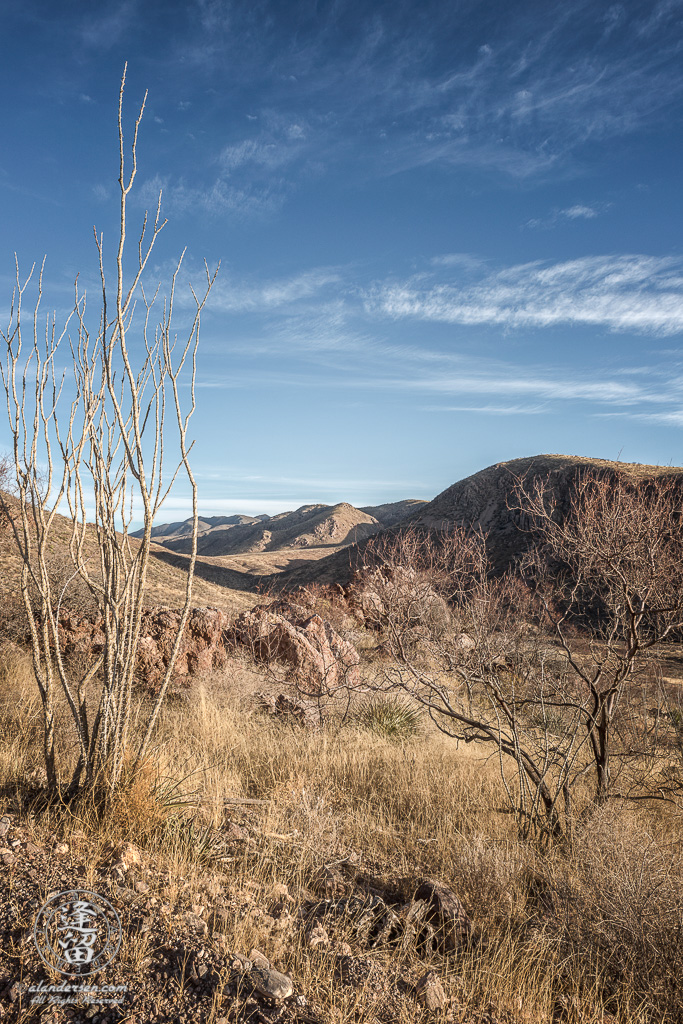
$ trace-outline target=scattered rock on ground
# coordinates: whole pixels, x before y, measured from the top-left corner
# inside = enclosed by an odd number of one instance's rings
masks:
[[[262,692],[255,694],[256,701],[260,708],[276,718],[287,719],[309,729],[320,728],[321,722],[320,708],[316,703],[298,700],[281,693],[276,696]]]
[[[430,971],[421,977],[416,984],[414,989],[417,1000],[424,1007],[429,1010],[441,1010],[447,1003],[447,998],[440,980],[434,971]]]
[[[445,952],[456,950],[468,942],[472,929],[472,923],[458,897],[447,887],[435,881],[427,879],[421,882],[415,894],[415,900],[424,902],[427,907],[427,918],[435,928]]]

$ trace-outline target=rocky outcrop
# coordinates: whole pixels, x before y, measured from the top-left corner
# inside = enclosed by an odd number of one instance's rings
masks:
[[[194,607],[190,612],[174,667],[174,682],[188,681],[195,675],[225,666],[227,658],[223,637],[227,622],[226,616],[216,608]],[[181,616],[180,612],[165,608],[156,608],[143,613],[142,636],[138,649],[136,676],[139,681],[153,688],[161,683],[179,631]]]
[[[358,686],[360,682],[358,665],[360,658],[352,644],[345,640],[320,615],[303,615],[294,607],[282,603],[275,606],[260,606],[239,616],[226,635],[229,643],[247,648],[256,660],[267,665],[279,663],[285,666],[288,677],[305,693],[315,695],[344,686]]]
[[[227,623],[226,616],[216,608],[195,607],[191,609],[174,667],[173,683],[188,681],[197,674],[225,666],[227,658],[223,636]],[[135,672],[136,681],[153,689],[161,685],[180,628],[181,612],[164,607],[157,607],[143,612]],[[59,620],[58,629],[62,653],[67,657],[76,656],[97,657],[106,644],[101,616],[93,620],[64,611]]]
[[[368,571],[357,571],[352,581],[345,590],[346,602],[359,623],[367,628],[380,629],[384,623],[390,610],[393,617],[397,615],[405,629],[420,631],[420,627],[428,627],[431,632],[438,632],[447,628],[451,620],[451,615],[447,601],[435,591],[427,579],[412,567],[394,566],[380,566]]]
[[[226,666],[229,649],[245,646],[256,660],[267,665],[278,663],[285,667],[286,676],[304,692],[314,696],[345,685],[359,686],[359,656],[353,645],[337,633],[327,621],[306,607],[280,602],[271,606],[260,606],[241,614],[229,629],[226,616],[216,608],[194,607],[190,612],[174,667],[172,681],[176,684],[190,681],[194,676]],[[157,607],[143,612],[135,673],[136,682],[153,689],[161,685],[180,629],[181,612],[164,607]],[[94,659],[102,652],[106,641],[101,618],[93,620],[64,611],[59,620],[59,638],[63,655]]]

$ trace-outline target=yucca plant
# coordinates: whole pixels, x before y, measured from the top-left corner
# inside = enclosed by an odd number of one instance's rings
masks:
[[[363,727],[376,734],[388,739],[401,740],[406,739],[414,735],[419,731],[422,715],[421,709],[407,697],[393,696],[385,699],[374,699],[364,704],[358,714],[358,720]]]

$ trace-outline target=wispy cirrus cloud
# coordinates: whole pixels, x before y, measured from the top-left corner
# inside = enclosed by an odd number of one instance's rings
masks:
[[[586,155],[582,147],[662,124],[683,93],[679,64],[678,0],[663,0],[646,18],[638,7],[616,4],[605,12],[589,0],[552,5],[540,29],[536,9],[501,8],[485,36],[468,31],[476,19],[466,3],[462,11],[427,0],[422,18],[415,19],[414,4],[401,0],[391,5],[391,15],[373,7],[352,9],[349,3],[330,4],[311,18],[303,8],[294,14],[266,1],[244,6],[210,0],[197,0],[196,34],[179,42],[178,59],[219,75],[223,66],[230,68],[230,91],[238,84],[250,101],[216,142],[209,164],[221,168],[218,177],[191,200],[216,214],[271,212],[312,176],[336,176],[341,169],[355,180],[388,176],[429,166],[458,167],[519,180],[574,170]],[[556,220],[589,219],[601,212],[593,203],[576,203],[552,215]],[[546,226],[547,217],[533,226]]]
[[[634,412],[602,412],[594,413],[595,417],[606,418],[626,418],[656,425],[672,427],[683,428],[683,408],[669,411],[656,413]]]
[[[299,302],[315,298],[320,299],[332,286],[340,284],[342,278],[337,268],[314,268],[291,276],[257,282],[231,279],[227,277],[220,278],[212,291],[210,306],[213,311],[267,313],[285,308]]]
[[[289,187],[284,179],[270,179],[266,182],[246,182],[242,184],[234,183],[220,176],[203,185],[189,185],[182,179],[174,179],[169,176],[157,175],[141,184],[135,196],[138,204],[154,209],[161,191],[164,211],[176,214],[193,214],[202,213],[221,216],[228,214],[240,218],[270,214],[281,206]]]
[[[583,204],[577,204],[560,211],[560,215],[570,220],[583,219],[592,219],[598,216],[598,210],[593,206],[587,206]]]
[[[533,218],[527,221],[525,226],[529,228],[540,228],[549,229],[568,222],[577,222],[583,220],[592,220],[604,213],[611,207],[612,203],[594,203],[590,205],[583,203],[576,203],[571,206],[562,209],[558,208],[554,209],[546,216],[538,218]]]
[[[386,378],[376,382],[378,386],[400,389],[418,390],[441,394],[460,395],[532,396],[536,398],[554,401],[583,401],[603,403],[634,404],[641,402],[658,400],[654,390],[645,388],[637,384],[607,379],[593,381],[580,377],[548,372],[522,377],[511,367],[493,364],[488,370],[436,376],[418,375],[401,378]]]
[[[422,412],[465,412],[474,414],[500,416],[536,415],[548,412],[548,404],[526,406],[522,404],[506,405],[483,405],[477,406],[452,404],[454,405],[427,405],[419,407]]]
[[[640,255],[616,255],[587,257],[555,263],[538,261],[509,267],[490,273],[474,284],[442,283],[427,284],[422,278],[401,283],[382,283],[369,290],[366,300],[367,312],[396,320],[405,318],[465,325],[495,325],[507,328],[546,328],[561,324],[593,326],[615,331],[665,336],[683,332],[683,261],[677,258]]]
[[[137,7],[135,0],[125,0],[121,3],[114,3],[101,8],[96,12],[87,14],[80,27],[80,38],[87,47],[95,49],[105,49],[110,48],[116,44],[124,33],[130,28],[135,18]]]

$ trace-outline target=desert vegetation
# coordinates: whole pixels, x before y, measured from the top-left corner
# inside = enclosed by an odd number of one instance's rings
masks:
[[[136,758],[143,760],[169,681],[190,608],[197,530],[197,491],[189,460],[188,424],[194,410],[194,370],[201,312],[215,280],[207,268],[204,294],[197,296],[184,343],[180,344],[172,326],[175,290],[183,259],[176,265],[158,323],[153,312],[159,289],[145,292],[145,271],[162,228],[160,196],[148,239],[146,214],[139,237],[136,266],[130,275],[125,255],[128,199],[137,174],[137,142],[146,96],[135,122],[130,157],[126,157],[123,126],[124,68],[118,105],[120,224],[113,290],[108,283],[103,238],[95,233],[101,283],[101,313],[94,333],[76,280],[73,310],[60,330],[49,315],[41,332],[44,261],[36,276],[34,302],[27,330],[25,307],[36,267],[23,279],[18,264],[7,328],[0,333],[3,349],[0,369],[12,448],[9,469],[15,499],[12,509],[3,498],[4,518],[21,560],[20,590],[29,630],[34,674],[42,702],[45,769],[50,793],[68,799],[83,789],[112,793],[122,778],[130,724],[131,695],[150,552],[152,524],[180,470],[185,473],[193,499],[192,549],[177,641]],[[98,656],[80,673],[63,659],[58,625],[60,608],[71,581],[84,585],[97,609],[103,640]],[[80,754],[67,780],[58,758],[55,731],[56,691],[63,693],[73,719]],[[54,575],[53,528],[62,502],[68,507],[71,532],[62,557],[68,568]],[[97,558],[86,556],[86,489],[93,489]],[[172,409],[176,425],[177,466],[164,468],[164,455],[168,444],[167,405]],[[144,525],[140,541],[133,546],[128,538],[135,502],[140,504]],[[56,367],[64,348],[68,348],[74,369],[70,389]],[[182,409],[179,379],[187,362],[191,367],[189,408]],[[92,699],[96,679],[100,685],[99,699]]]
[[[199,674],[161,709],[147,756],[136,764],[134,755],[155,699],[140,685],[131,694],[131,745],[118,795],[106,803],[45,801],[39,702],[29,653],[16,644],[3,647],[0,790],[15,846],[4,848],[15,908],[1,968],[8,974],[30,973],[36,952],[20,938],[32,915],[26,871],[31,870],[46,894],[64,878],[118,898],[128,930],[118,969],[141,986],[119,1019],[104,1008],[97,1019],[370,1022],[675,1022],[683,1013],[680,989],[683,867],[680,846],[683,741],[679,701],[680,613],[678,499],[670,481],[633,481],[618,473],[582,475],[562,509],[543,481],[517,481],[516,498],[534,542],[506,574],[491,573],[483,535],[470,531],[394,530],[368,542],[349,586],[313,587],[268,599],[224,628],[225,663]],[[80,755],[64,697],[54,707],[59,756],[74,767]],[[37,1012],[16,993],[10,1009],[27,1022]],[[268,997],[263,979],[281,989]]]

